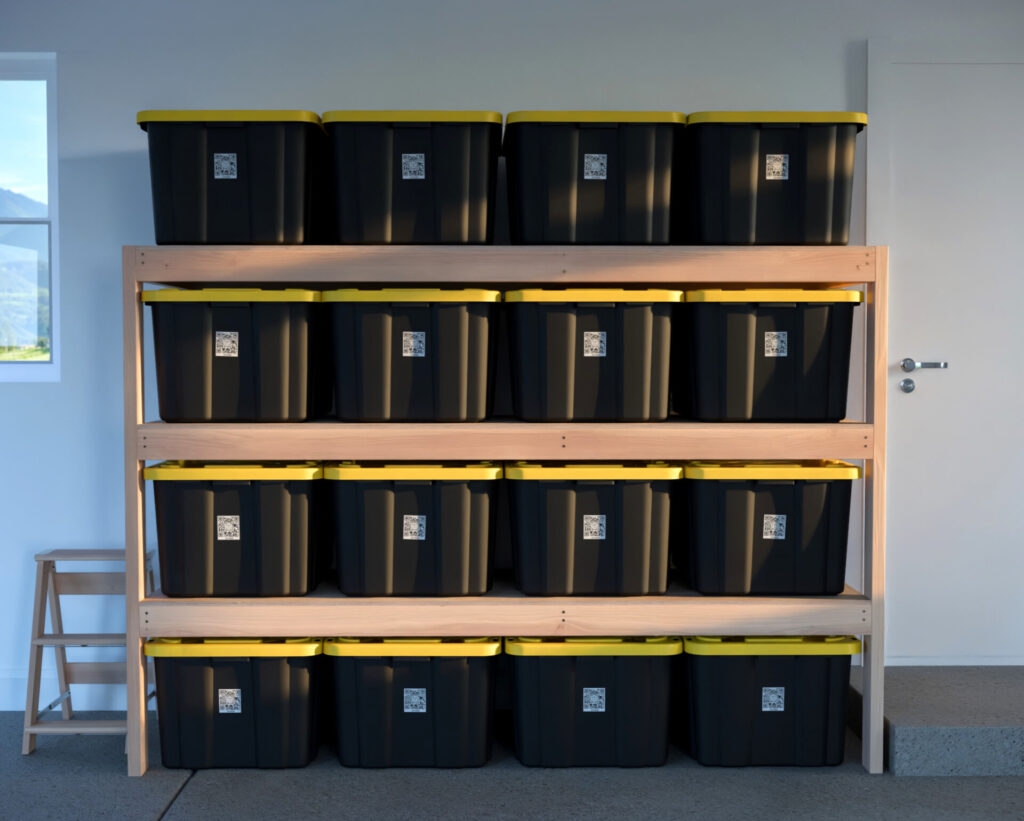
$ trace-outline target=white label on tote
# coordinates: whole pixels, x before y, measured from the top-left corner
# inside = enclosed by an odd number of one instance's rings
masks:
[[[762,701],[761,708],[762,712],[782,712],[785,708],[785,687],[762,687]]]
[[[600,153],[584,153],[584,180],[607,180],[607,154]]]
[[[765,514],[763,518],[763,531],[762,538],[766,540],[785,540],[786,536],[786,528],[787,516],[784,514]]]
[[[583,515],[583,540],[602,540],[606,539],[606,515]]]
[[[235,331],[215,331],[215,348],[214,353],[216,357],[228,357],[237,358],[239,354],[239,332]]]
[[[241,701],[241,693],[240,689],[218,689],[218,712],[222,714],[239,714],[242,712]]]
[[[402,170],[402,179],[410,179],[421,180],[425,179],[425,154],[421,153],[403,153],[401,156]]]
[[[769,358],[784,357],[788,357],[788,332],[783,331],[779,332],[765,331],[764,348],[764,355]]]
[[[416,357],[420,358],[425,357],[425,332],[417,331],[404,331],[402,335],[402,357]]]
[[[427,703],[426,688],[404,688],[404,713],[427,713]]]
[[[213,173],[214,179],[237,179],[237,153],[213,153]]]
[[[240,541],[240,515],[218,515],[216,518],[217,541]]]
[[[607,351],[607,334],[603,331],[585,331],[583,335],[583,353],[584,357],[606,357]]]
[[[765,180],[789,180],[789,154],[766,154],[765,159]]]
[[[403,540],[413,540],[422,541],[426,539],[426,525],[427,519],[426,515],[403,515]]]
[[[585,687],[583,690],[583,699],[582,706],[583,712],[600,712],[602,713],[606,711],[606,688],[589,688]]]

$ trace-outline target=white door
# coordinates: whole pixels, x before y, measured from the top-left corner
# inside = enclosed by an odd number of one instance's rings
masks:
[[[878,122],[879,133],[868,134],[868,243],[891,245],[888,402],[886,652],[888,664],[1024,664],[1024,286],[1024,53],[998,63],[988,54],[968,63],[873,43],[869,77],[869,130]],[[949,361],[949,370],[901,371],[901,358]],[[915,391],[905,394],[898,385],[904,377],[914,380]]]

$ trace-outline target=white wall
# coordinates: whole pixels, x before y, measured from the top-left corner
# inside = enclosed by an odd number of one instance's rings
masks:
[[[52,548],[111,546],[123,543],[120,245],[153,243],[145,137],[134,124],[135,112],[145,108],[482,108],[506,111],[525,108],[752,109],[865,109],[866,38],[881,36],[936,44],[962,43],[966,52],[987,53],[1016,45],[1024,28],[1024,4],[1011,0],[870,2],[810,0],[617,0],[457,0],[352,2],[348,0],[82,0],[78,2],[0,0],[0,51],[52,51],[58,54],[63,373],[60,384],[0,384],[0,581],[0,709],[22,708],[35,552]],[[101,608],[71,610],[78,624],[117,630],[123,625],[122,605],[112,598]],[[861,157],[852,241],[863,242],[863,153]],[[899,645],[900,624],[889,625],[890,646]]]

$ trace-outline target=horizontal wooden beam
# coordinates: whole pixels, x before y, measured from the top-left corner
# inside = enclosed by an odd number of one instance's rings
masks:
[[[127,666],[125,661],[94,662],[67,662],[64,666],[68,684],[126,684]]]
[[[82,734],[121,735],[125,734],[127,725],[125,719],[96,720],[74,719],[37,721],[25,728],[25,732],[37,735],[48,734]]]

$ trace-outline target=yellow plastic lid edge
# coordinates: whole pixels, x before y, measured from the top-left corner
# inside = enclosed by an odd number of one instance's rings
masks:
[[[684,301],[688,303],[756,303],[760,302],[779,303],[860,303],[863,298],[862,292],[856,290],[834,289],[702,289],[685,291]]]
[[[853,124],[865,126],[869,123],[867,113],[844,111],[706,111],[690,113],[687,117],[687,125],[725,123],[747,124],[770,123],[843,124]]]
[[[323,478],[323,467],[318,463],[293,464],[269,466],[257,464],[187,464],[181,461],[166,461],[147,467],[143,471],[144,479],[160,481],[289,481],[317,480]]]
[[[324,466],[323,478],[330,480],[353,481],[370,481],[433,480],[437,481],[456,480],[497,480],[503,477],[503,467],[499,465],[482,464],[470,465],[394,465],[369,466],[338,464]]]
[[[211,288],[191,289],[169,288],[141,292],[143,303],[188,302],[299,302],[312,303],[321,301],[320,292],[306,289],[282,289],[278,290],[246,288]]]
[[[586,110],[566,111],[544,110],[510,112],[506,117],[506,125],[513,125],[517,123],[638,123],[665,124],[685,124],[688,118],[684,113],[671,111],[608,111]]]
[[[264,658],[306,657],[318,655],[322,652],[323,643],[321,639],[305,638],[274,640],[234,638],[216,639],[204,639],[197,641],[187,641],[171,638],[155,638],[147,641],[144,646],[144,654],[149,657],[180,658],[259,657]]]
[[[592,480],[596,481],[625,480],[673,480],[683,478],[683,465],[654,464],[638,466],[587,464],[548,465],[525,463],[505,464],[504,477],[510,480],[550,480]]]
[[[683,475],[685,479],[703,480],[853,480],[862,478],[862,469],[858,466],[840,460],[822,460],[816,464],[804,463],[759,463],[755,462],[740,464],[701,462],[692,462],[683,465]]]
[[[495,303],[501,301],[501,291],[482,289],[450,289],[421,288],[417,289],[380,289],[376,290],[358,289],[338,289],[323,291],[321,297],[323,302],[333,303],[338,302],[472,302]]]
[[[685,293],[681,290],[659,289],[521,289],[504,292],[504,302],[582,303],[587,302],[683,302]]]
[[[670,637],[656,637],[648,638],[643,641],[630,641],[624,638],[587,638],[549,641],[535,638],[516,637],[504,639],[505,654],[517,656],[552,657],[579,656],[669,656],[682,654],[683,644],[681,639]]]
[[[152,122],[305,122],[320,125],[321,119],[315,112],[300,110],[216,110],[199,109],[195,110],[142,110],[137,113],[137,124],[142,125]]]
[[[390,657],[394,656],[431,657],[488,657],[498,655],[501,651],[501,639],[484,637],[445,642],[440,639],[406,638],[385,639],[381,641],[370,641],[363,639],[332,638],[323,641],[323,651],[325,655],[340,657]]]
[[[321,119],[323,123],[360,122],[446,122],[502,124],[502,114],[495,111],[469,110],[333,110],[322,113]]]
[[[860,654],[862,646],[860,640],[850,636],[838,636],[802,637],[753,637],[733,638],[711,637],[687,637],[683,639],[684,652],[691,655],[718,656],[823,656]]]

